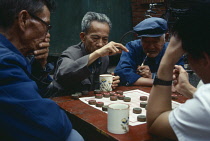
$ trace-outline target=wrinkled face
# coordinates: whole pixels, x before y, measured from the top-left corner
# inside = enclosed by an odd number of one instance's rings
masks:
[[[162,37],[142,37],[142,39],[141,39],[144,52],[146,53],[148,57],[154,58],[154,57],[158,56],[158,55],[162,49],[165,42],[164,36],[160,36]]]
[[[33,52],[39,48],[39,43],[43,42],[47,34],[49,29],[48,28],[47,24],[51,23],[50,22],[50,13],[47,7],[45,5],[42,12],[35,14],[37,15],[32,16],[29,12],[27,18],[28,16],[27,22],[28,20],[28,24],[27,24],[23,34],[21,40],[22,47],[20,51],[22,52],[24,56],[31,54],[33,54]]]
[[[109,25],[106,23],[94,21],[92,21],[91,24],[90,28],[87,33],[82,32],[81,34],[80,32],[80,37],[85,46],[85,48],[87,52],[88,54],[89,52],[89,54],[102,47],[108,43],[108,39],[110,30]]]

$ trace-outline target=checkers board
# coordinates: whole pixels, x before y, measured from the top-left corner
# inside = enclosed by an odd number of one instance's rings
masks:
[[[147,122],[141,122],[137,121],[137,116],[140,115],[146,115],[146,109],[140,107],[140,102],[144,102],[140,100],[140,96],[147,96],[149,99],[149,93],[143,92],[145,91],[137,90],[132,90],[130,91],[124,91],[123,95],[124,95],[131,98],[131,101],[129,102],[124,102],[123,100],[111,101],[110,98],[106,98],[104,97],[100,99],[94,97],[85,97],[79,98],[81,101],[103,112],[107,113],[107,111],[102,111],[102,109],[101,107],[96,107],[96,105],[90,105],[88,103],[89,100],[96,100],[96,102],[104,102],[104,105],[108,105],[114,103],[121,103],[128,104],[130,105],[129,120],[129,125],[134,126],[146,123]],[[143,111],[139,114],[137,114],[133,113],[133,108],[139,108],[139,106],[142,110]],[[179,106],[182,103],[180,103],[173,101],[172,102],[172,107],[173,109]]]

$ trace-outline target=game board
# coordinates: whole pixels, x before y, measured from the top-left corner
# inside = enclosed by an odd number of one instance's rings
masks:
[[[130,91],[124,91],[124,95],[127,97],[131,97],[131,101],[129,102],[124,102],[123,100],[111,101],[110,102],[110,98],[106,98],[98,99],[94,97],[87,97],[79,98],[81,101],[89,105],[89,104],[88,103],[89,100],[96,100],[98,102],[104,102],[104,105],[108,105],[114,103],[123,103],[128,104],[130,105],[129,120],[129,125],[134,126],[146,123],[147,122],[141,122],[137,121],[137,116],[140,115],[146,115],[146,109],[144,108],[142,108],[142,113],[140,114],[134,114],[133,112],[133,108],[140,107],[140,101],[141,103],[140,96],[145,96],[149,97],[149,93],[143,92],[145,91],[137,90],[132,90]],[[172,107],[173,109],[179,106],[182,103],[180,103],[173,101],[172,103]],[[101,107],[97,107],[94,105],[90,105],[91,106],[97,109],[102,111],[102,108]],[[107,111],[103,111],[103,112],[107,113]]]

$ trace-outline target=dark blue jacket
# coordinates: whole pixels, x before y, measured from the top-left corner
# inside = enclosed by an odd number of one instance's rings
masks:
[[[52,89],[52,82],[53,80],[49,74],[53,71],[54,67],[55,66],[51,63],[48,63],[46,64],[44,70],[43,68],[38,60],[35,59],[34,55],[30,55],[26,57],[29,62],[30,62],[31,68],[31,73],[30,78],[34,81],[35,81],[40,91],[39,95],[40,94],[43,98],[44,96],[44,98],[53,96],[54,93]]]
[[[143,50],[143,48],[141,44],[141,40],[139,39],[130,42],[126,44],[126,46],[129,51],[130,52],[123,52],[120,58],[120,60],[116,68],[114,73],[120,76],[120,84],[123,85],[131,85],[138,80],[141,76],[137,74],[136,70],[137,70],[138,65],[141,65],[146,55]],[[149,66],[151,73],[155,74],[159,68],[160,62],[163,56],[168,45],[168,43],[165,43],[161,51],[157,57],[153,58],[147,58],[144,64]],[[184,63],[183,58],[179,58],[181,59],[177,62],[177,65],[182,65],[183,67]]]
[[[60,109],[58,105],[49,99],[45,99],[40,96],[38,88],[35,82],[30,79],[31,66],[27,60],[5,37],[0,34],[0,140],[9,141],[7,140],[22,141],[65,141],[68,136],[71,132],[72,126],[67,116],[64,111]]]

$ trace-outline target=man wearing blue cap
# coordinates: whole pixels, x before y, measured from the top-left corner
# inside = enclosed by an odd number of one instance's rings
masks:
[[[121,56],[120,60],[115,70],[115,73],[120,76],[121,80],[120,79],[121,85],[139,85],[152,86],[154,76],[157,71],[159,67],[160,62],[164,54],[167,47],[168,43],[165,43],[165,34],[167,31],[167,21],[161,18],[153,17],[144,20],[137,25],[133,28],[135,32],[139,35],[140,39],[135,40],[127,43],[126,46],[129,51],[130,52],[123,52]],[[183,58],[182,58],[176,63],[179,65],[184,65]]]

